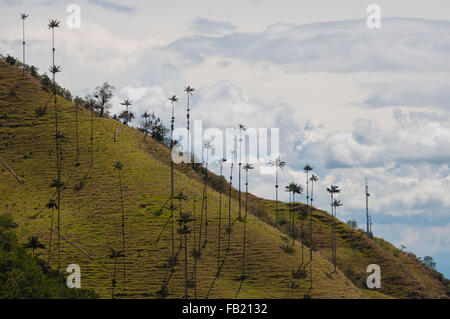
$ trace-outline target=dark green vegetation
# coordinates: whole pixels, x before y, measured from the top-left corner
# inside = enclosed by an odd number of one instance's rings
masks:
[[[231,201],[221,200],[219,190],[229,191],[229,185],[223,178],[205,170],[201,165],[174,165],[174,194],[182,193],[193,198],[180,211],[177,206],[171,209],[180,230],[176,235],[181,241],[174,246],[175,260],[170,260],[172,249],[170,195],[171,191],[170,148],[142,132],[87,108],[76,109],[69,99],[58,98],[58,121],[65,138],[61,143],[61,235],[71,241],[61,240],[61,269],[72,263],[81,265],[81,287],[92,288],[105,298],[110,298],[114,287],[115,298],[183,298],[187,292],[190,297],[233,298],[241,285],[239,298],[447,298],[448,280],[412,255],[401,251],[379,238],[370,239],[365,234],[337,220],[334,226],[337,270],[334,274],[331,251],[332,217],[326,212],[313,209],[301,229],[303,204],[293,202],[291,212],[288,204],[279,202],[275,214],[275,202],[258,198],[249,193],[242,200],[249,216],[239,219],[238,191],[231,188]],[[17,230],[19,241],[25,244],[30,236],[36,236],[48,249],[36,249],[36,256],[47,261],[53,208],[46,205],[55,197],[54,179],[57,174],[55,160],[55,117],[53,112],[36,112],[52,102],[50,90],[27,72],[22,79],[22,70],[0,61],[0,178],[0,212],[11,214],[20,226]],[[378,292],[365,290],[366,266],[372,263],[380,264],[382,274],[382,288]],[[230,227],[219,227],[219,202],[223,212],[231,212]],[[205,237],[205,218],[208,218],[208,240],[199,253],[193,250]],[[52,245],[49,261],[52,268],[58,264],[56,246]],[[200,224],[202,194],[206,194],[207,211]],[[245,281],[242,277],[244,226],[245,230]],[[305,265],[312,259],[311,267],[299,268],[303,249]],[[313,290],[309,290],[309,268],[313,270]],[[221,222],[228,226],[228,214],[222,214]],[[314,189],[314,199],[326,191]],[[228,241],[218,248],[219,237]],[[121,254],[111,254],[111,249],[120,249]],[[291,233],[300,235],[292,243]],[[121,170],[114,169],[117,162],[121,162]],[[219,255],[220,275],[216,269]],[[203,192],[205,179],[207,192]],[[285,252],[281,247],[290,247]],[[14,173],[5,167],[4,162]]]

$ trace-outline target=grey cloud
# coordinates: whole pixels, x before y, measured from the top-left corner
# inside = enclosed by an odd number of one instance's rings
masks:
[[[133,13],[136,9],[136,7],[131,6],[127,5],[119,4],[115,2],[104,0],[88,0],[89,3],[102,7],[102,8],[118,12],[127,13]]]
[[[381,71],[391,70],[402,71],[406,70],[429,71],[435,70],[439,71],[449,70],[450,48],[450,22],[400,18],[385,18],[381,29],[377,30],[368,29],[364,20],[358,20],[309,24],[305,25],[280,24],[268,27],[263,32],[247,33],[232,33],[218,37],[198,36],[181,38],[173,42],[166,47],[197,63],[201,62],[205,56],[212,55],[222,56],[226,58],[237,58],[251,63],[258,62],[265,62],[288,67],[288,71],[319,71],[342,72]]]
[[[191,28],[194,31],[198,33],[218,35],[228,31],[232,31],[237,28],[236,27],[230,23],[226,22],[210,20],[204,18],[198,17],[192,21]]]

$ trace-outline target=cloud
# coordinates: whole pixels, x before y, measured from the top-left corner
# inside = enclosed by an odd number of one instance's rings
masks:
[[[283,66],[290,72],[311,72],[315,71],[336,72],[391,71],[448,71],[450,67],[447,62],[450,58],[450,22],[400,18],[384,18],[382,29],[376,30],[368,29],[364,20],[358,20],[318,23],[304,25],[282,24],[273,25],[260,32],[248,33],[232,33],[217,37],[202,36],[184,37],[169,44],[167,48],[197,63],[202,62],[205,56],[217,56],[240,59],[249,63],[261,62]]]
[[[118,3],[106,0],[88,0],[89,3],[103,8],[106,9],[122,13],[126,13],[128,14],[132,13],[136,11],[136,7],[131,6],[127,5],[118,4]]]
[[[199,17],[195,19],[194,19],[191,24],[191,29],[197,33],[204,34],[208,34],[217,35],[222,34],[226,32],[232,31],[236,29],[236,27],[230,23],[226,22],[218,21],[211,20]]]

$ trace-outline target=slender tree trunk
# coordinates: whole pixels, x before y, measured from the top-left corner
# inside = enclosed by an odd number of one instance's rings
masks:
[[[205,240],[203,246],[205,248],[208,241],[208,226],[209,222],[208,221],[208,217],[207,212],[208,214],[208,208],[207,203],[208,205],[207,186],[208,169],[209,155],[209,150],[207,150],[207,157],[205,171],[204,191],[205,191],[204,205],[205,213]]]
[[[242,280],[246,279],[245,278],[245,274],[246,256],[246,231],[247,221],[248,201],[248,170],[246,170],[246,195],[245,202],[246,200],[245,207],[244,227],[243,242],[243,256],[242,275]]]
[[[79,165],[79,144],[78,127],[78,108],[77,104],[75,104],[76,126],[76,165]]]
[[[122,186],[121,175],[120,170],[118,170],[119,176],[119,182],[121,198],[122,221],[122,239],[123,259],[123,291],[125,294],[126,280],[126,264],[125,245],[125,217],[124,210],[123,191]]]
[[[229,251],[231,247],[231,205],[232,189],[232,185],[233,167],[233,163],[231,164],[230,173],[230,183],[229,187],[228,206],[228,229],[228,246],[227,251]]]
[[[185,233],[184,236],[185,260],[185,294],[184,298],[188,299],[188,255],[187,250],[187,233]]]
[[[292,246],[296,245],[295,244],[295,214],[294,207],[295,197],[295,193],[292,193],[292,202],[291,206],[292,210],[291,219],[291,226],[292,242]]]
[[[332,243],[332,248],[331,246],[332,252],[332,261],[334,264],[334,208],[333,204],[334,198],[333,193],[331,193],[331,203],[332,221],[332,239],[331,237]]]
[[[93,135],[94,131],[94,127],[93,123],[94,119],[94,107],[92,103],[91,104],[91,134],[90,138],[91,146],[91,155],[90,168],[92,168],[93,164],[93,145],[94,139]]]
[[[312,281],[313,283],[312,276],[312,265],[313,253],[312,255],[313,247],[313,225],[312,212],[312,208],[310,211],[310,291],[312,288]],[[311,185],[311,205],[312,207],[313,199],[313,187],[314,183],[312,180]]]
[[[242,143],[241,132],[240,130],[239,137],[239,165],[239,175],[238,182],[239,186],[238,199],[238,217],[240,221],[242,219],[241,210],[241,176],[242,158]]]
[[[194,286],[194,299],[198,298],[197,297],[197,290],[196,283],[197,285],[196,277],[197,265],[198,251],[196,251],[196,200],[194,200],[194,206],[193,211],[194,217],[193,216],[194,227],[194,239],[193,243],[194,249],[194,270],[193,274]]]
[[[275,209],[276,213],[275,220],[275,227],[279,226],[278,225],[278,174],[277,165],[276,168],[276,182],[275,186],[276,192],[276,198],[275,205],[276,205]]]
[[[116,277],[116,256],[114,259],[114,267],[113,274],[112,291],[112,299],[114,299],[115,293]]]
[[[223,171],[222,162],[220,165],[220,181],[219,202],[219,218],[218,237],[218,242],[217,261],[217,271],[219,274],[220,268],[220,258],[221,240],[221,230],[222,210],[222,188],[223,184],[222,177],[223,176],[222,171]]]
[[[25,19],[23,19],[23,75],[25,72]]]
[[[53,227],[54,211],[53,207],[52,206],[51,221],[51,227],[49,243],[49,247],[48,260],[48,264],[50,264],[51,255],[52,241]]]
[[[171,193],[170,197],[171,221],[171,244],[172,248],[171,255],[172,271],[174,271],[175,258],[174,251],[174,207],[173,203],[174,193],[174,164],[172,158],[170,158],[170,162],[171,166],[170,165],[171,175]],[[174,144],[173,142],[174,120],[175,120],[174,113],[174,102],[172,102],[172,107],[171,128],[171,138],[170,145],[171,157],[172,155],[173,148]]]

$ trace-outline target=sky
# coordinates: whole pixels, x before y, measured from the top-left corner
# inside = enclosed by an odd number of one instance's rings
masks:
[[[119,113],[123,97],[133,99],[132,111],[137,114],[152,110],[168,124],[171,109],[167,99],[174,92],[181,97],[176,110],[176,126],[184,127],[186,102],[183,89],[188,84],[197,89],[191,99],[192,120],[203,120],[203,127],[230,128],[240,123],[252,128],[279,128],[281,158],[288,164],[280,173],[280,189],[292,181],[305,185],[304,165],[310,163],[320,179],[314,189],[316,206],[327,210],[330,202],[325,188],[332,183],[341,186],[339,198],[344,204],[337,213],[341,221],[356,220],[361,227],[365,225],[364,179],[369,179],[370,203],[374,234],[423,257],[430,254],[437,263],[437,269],[450,278],[450,107],[450,38],[450,1],[356,0],[287,1],[253,0],[134,1],[92,0],[75,1],[33,0],[28,1],[0,0],[0,53],[21,57],[22,30],[19,12],[30,14],[26,21],[27,63],[46,71],[51,62],[51,34],[47,27],[48,17],[62,20],[61,28],[56,31],[56,64],[63,68],[57,79],[75,95],[84,96],[106,81],[116,87],[111,114]],[[251,172],[250,192],[274,200],[274,174],[258,168]],[[367,28],[367,6],[375,2],[381,9],[381,28]],[[71,14],[67,9],[70,4],[77,4],[81,11],[81,28],[69,28],[67,21]],[[280,200],[288,200],[288,194],[280,191]],[[218,172],[218,165],[211,164],[211,169]],[[225,173],[229,176],[229,165],[225,165]],[[306,201],[304,194],[297,199]]]

